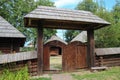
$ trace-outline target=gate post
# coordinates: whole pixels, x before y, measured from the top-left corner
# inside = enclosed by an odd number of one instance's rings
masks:
[[[37,40],[37,66],[38,64],[37,69],[38,75],[41,75],[43,72],[43,28],[42,24],[39,24],[37,30],[38,37],[37,35],[38,39]]]
[[[87,49],[87,60],[88,68],[94,67],[95,65],[95,55],[94,50],[95,46],[94,37],[94,30],[93,29],[89,29],[88,31],[87,29],[87,38],[88,42]]]

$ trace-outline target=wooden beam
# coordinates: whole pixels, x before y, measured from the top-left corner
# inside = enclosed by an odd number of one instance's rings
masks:
[[[37,48],[37,52],[38,62],[37,60],[38,64],[37,62],[38,68],[38,75],[41,75],[43,71],[43,27],[41,23],[39,23],[37,29],[38,29],[38,33],[37,31],[38,35]]]
[[[95,46],[94,37],[94,30],[93,29],[89,29],[88,31],[87,29],[87,37],[88,41],[87,52],[87,60],[88,68],[94,67],[95,65],[94,61],[95,63],[95,55],[94,50]]]

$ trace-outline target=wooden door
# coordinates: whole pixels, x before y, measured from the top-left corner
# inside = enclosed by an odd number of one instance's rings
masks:
[[[49,47],[48,46],[44,46],[43,53],[43,70],[50,70],[50,60]]]
[[[86,52],[86,46],[84,45],[77,45],[76,48],[77,48],[76,51],[76,61],[75,59],[76,63],[76,68],[85,68],[87,63],[86,60],[86,54],[87,50]]]
[[[63,59],[63,70],[66,71],[73,71],[75,68],[75,53],[76,49],[75,51],[75,46],[74,46],[71,44],[70,44],[66,46],[64,50],[65,50],[63,56],[62,55]]]

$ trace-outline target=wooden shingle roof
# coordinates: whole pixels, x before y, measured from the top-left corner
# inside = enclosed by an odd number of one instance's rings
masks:
[[[95,52],[97,56],[108,55],[120,54],[120,48],[97,48],[96,47]]]
[[[110,23],[102,19],[88,11],[77,10],[61,9],[60,9],[53,7],[38,6],[37,8],[28,14],[24,17],[25,22],[25,26],[28,27],[38,27],[37,24],[41,21],[45,28],[55,28],[70,29],[81,29],[85,30],[90,28],[97,29],[105,26],[110,24]]]
[[[0,37],[11,38],[25,38],[25,36],[19,31],[9,23],[3,18],[0,16]]]
[[[76,37],[71,40],[71,42],[78,41],[83,42],[81,43],[86,43],[87,41],[87,32],[85,31],[83,31],[76,36]]]
[[[66,42],[59,37],[55,35],[54,35],[44,43],[46,44],[52,41],[58,41],[66,45],[67,45],[67,42]]]

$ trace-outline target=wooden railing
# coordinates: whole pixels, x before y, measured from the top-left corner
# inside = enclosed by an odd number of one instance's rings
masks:
[[[0,64],[14,62],[26,60],[35,59],[37,58],[37,54],[36,51],[30,51],[28,52],[21,52],[13,54],[1,54],[0,57]]]

